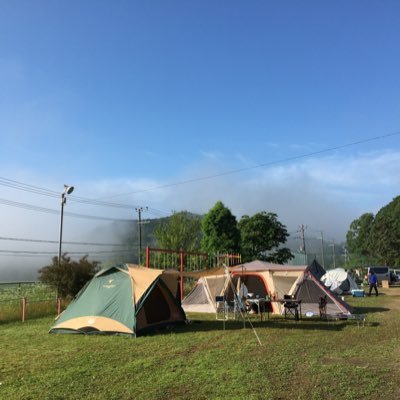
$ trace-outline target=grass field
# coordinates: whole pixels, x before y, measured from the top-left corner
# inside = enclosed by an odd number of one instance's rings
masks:
[[[389,399],[400,400],[400,288],[383,289],[380,297],[347,299],[361,312],[367,315],[366,327],[358,327],[356,323],[348,321],[331,322],[307,319],[299,322],[274,318],[263,322],[253,321],[262,343],[260,347],[251,329],[243,329],[243,323],[228,323],[226,331],[222,330],[222,322],[209,317],[190,316],[193,323],[135,339],[119,336],[51,335],[47,332],[52,323],[52,318],[35,319],[23,324],[19,322],[0,323],[0,399],[257,399]]]
[[[22,298],[24,297],[27,301],[27,319],[36,318],[40,316],[46,316],[54,314],[56,307],[56,291],[47,285],[40,283],[0,283],[0,322],[15,321],[21,320],[22,312]]]
[[[47,285],[39,282],[30,282],[26,283],[22,282],[20,283],[0,283],[0,301],[8,300],[17,299],[24,297],[32,298],[36,300],[46,300],[50,298],[55,298],[56,294],[56,290]]]

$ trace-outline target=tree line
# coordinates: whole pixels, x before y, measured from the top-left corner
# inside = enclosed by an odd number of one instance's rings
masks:
[[[245,215],[238,221],[231,211],[219,200],[203,217],[186,211],[174,212],[171,217],[159,221],[154,233],[157,247],[172,250],[182,250],[188,252],[203,252],[211,254],[241,253],[243,262],[259,259],[282,264],[294,257],[289,249],[283,246],[289,235],[285,225],[280,222],[276,214],[264,211],[256,213],[252,216]],[[99,269],[100,263],[96,261],[89,261],[87,256],[78,261],[74,261],[64,253],[58,263],[58,257],[54,257],[51,264],[42,268],[39,272],[39,279],[44,282],[56,287],[61,297],[74,296],[83,286]]]
[[[350,254],[350,265],[354,266],[377,265],[400,266],[400,196],[396,196],[390,203],[380,209],[376,215],[372,213],[365,213],[351,223],[346,236],[347,247]]]
[[[203,217],[185,211],[175,212],[170,218],[161,223],[154,233],[159,247],[166,249],[196,252],[205,252],[210,254],[227,253],[241,253],[243,262],[258,259],[282,264],[293,257],[288,247],[283,247],[289,235],[285,225],[280,222],[276,214],[264,211],[256,213],[252,216],[244,215],[239,221],[222,202],[218,201]]]

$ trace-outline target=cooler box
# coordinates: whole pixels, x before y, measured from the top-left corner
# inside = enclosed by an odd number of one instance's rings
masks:
[[[361,289],[356,290],[354,289],[350,292],[352,292],[352,296],[355,297],[364,297],[365,293],[364,294],[364,290],[359,290]]]

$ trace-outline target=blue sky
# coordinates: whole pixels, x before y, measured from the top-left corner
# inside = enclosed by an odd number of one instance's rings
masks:
[[[56,190],[64,183],[75,184],[75,195],[90,198],[108,198],[128,204],[145,204],[165,211],[184,209],[204,213],[220,198],[237,216],[262,210],[273,211],[291,228],[306,223],[342,238],[351,221],[365,211],[375,212],[398,194],[400,158],[400,139],[398,135],[328,153],[196,183],[139,193],[143,190],[185,180],[282,160],[353,142],[400,131],[400,87],[399,83],[400,3],[396,1],[112,1],[16,1],[0,1],[0,166],[3,177]],[[25,193],[2,190],[5,198],[40,205],[44,200]],[[22,219],[20,210],[0,205],[0,212],[7,214],[11,225]],[[33,221],[31,235],[40,236]],[[72,203],[71,208],[80,213],[79,206]],[[115,210],[102,211],[114,215]]]

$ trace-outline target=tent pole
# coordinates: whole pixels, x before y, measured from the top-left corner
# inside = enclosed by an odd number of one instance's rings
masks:
[[[180,285],[181,297],[181,301],[183,300],[184,288],[183,274],[184,266],[184,253],[182,249],[180,252]]]
[[[232,291],[235,299],[238,303],[240,306],[241,301],[234,287],[228,267],[224,264],[223,265],[226,277],[228,280],[228,282]],[[240,314],[244,321],[244,326],[246,317],[260,346],[262,345],[262,344],[256,331],[250,319],[246,313],[241,310],[241,307],[239,307]]]

